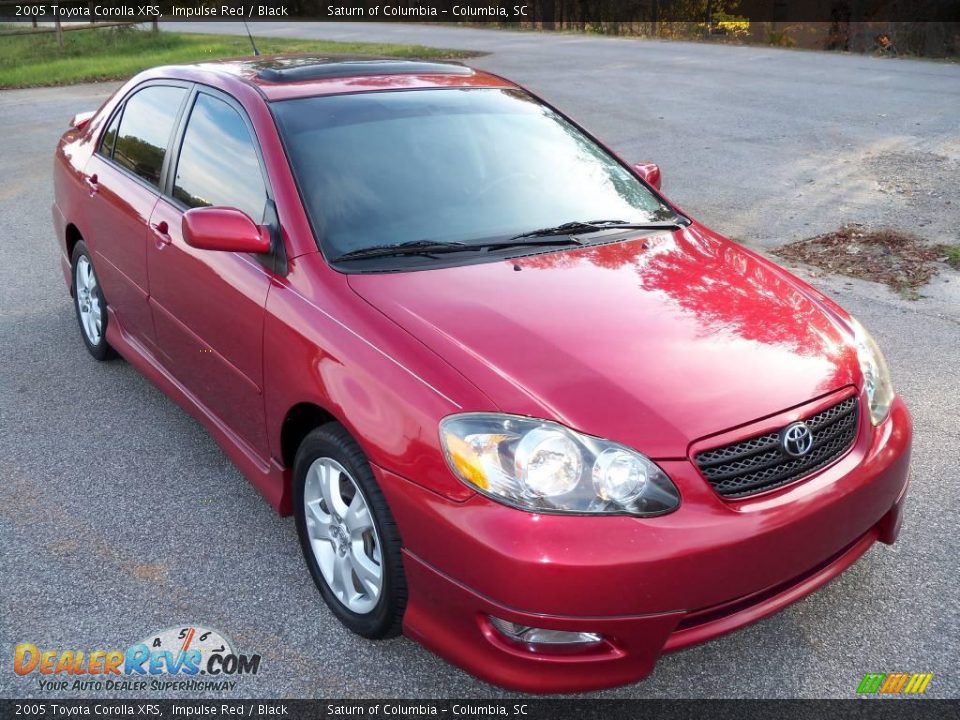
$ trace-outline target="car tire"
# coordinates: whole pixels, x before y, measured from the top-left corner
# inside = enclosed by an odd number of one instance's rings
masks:
[[[339,423],[328,423],[310,432],[299,446],[293,468],[293,503],[296,526],[304,558],[323,599],[340,621],[354,633],[373,639],[393,637],[400,633],[407,599],[407,587],[401,559],[401,540],[393,517],[362,449]],[[379,590],[370,590],[378,583],[375,569],[379,568]]]
[[[96,274],[91,255],[83,240],[76,242],[71,259],[72,285],[75,311],[82,338],[90,354],[99,361],[106,361],[115,358],[117,354],[107,341],[106,334],[108,319],[107,304]]]

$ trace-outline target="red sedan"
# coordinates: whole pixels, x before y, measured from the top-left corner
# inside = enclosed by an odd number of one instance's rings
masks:
[[[54,223],[83,341],[97,360],[119,353],[204,424],[234,462],[280,513],[293,513],[307,566],[331,611],[350,629],[370,639],[404,633],[487,681],[531,692],[569,692],[633,682],[649,674],[659,656],[755,622],[820,587],[855,561],[875,542],[896,540],[907,483],[912,423],[876,344],[858,322],[829,299],[772,263],[695,222],[660,193],[660,172],[652,163],[630,166],[563,114],[510,81],[458,65],[396,61],[259,60],[156,69],[134,77],[96,113],[77,116],[56,150]]]

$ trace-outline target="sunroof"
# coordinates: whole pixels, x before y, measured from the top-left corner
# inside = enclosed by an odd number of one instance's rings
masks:
[[[398,60],[332,60],[313,63],[266,67],[257,72],[257,78],[270,82],[280,83],[306,81],[310,80],[343,77],[418,74],[467,76],[473,74],[473,69],[460,64]]]

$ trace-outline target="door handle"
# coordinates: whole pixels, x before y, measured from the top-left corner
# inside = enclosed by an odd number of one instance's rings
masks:
[[[166,221],[159,221],[161,222],[150,224],[156,240],[157,247],[160,249],[172,243],[172,241],[169,235],[169,228]]]
[[[90,192],[91,197],[97,193],[99,189],[98,178],[97,174],[93,174],[85,178],[86,183]]]

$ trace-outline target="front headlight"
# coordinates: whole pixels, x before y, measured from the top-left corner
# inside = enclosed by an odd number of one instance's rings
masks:
[[[679,493],[665,473],[648,458],[623,445],[579,433],[557,423],[525,417],[490,413],[468,413],[447,417],[440,424],[440,439],[448,463],[458,477],[473,488],[494,499],[525,510],[590,514],[628,514],[642,516],[659,515],[676,509],[680,502]]]
[[[868,396],[871,421],[874,425],[878,425],[888,416],[894,397],[894,392],[888,366],[879,347],[873,338],[856,319],[851,318],[854,335],[854,339],[860,366],[864,380],[864,386]]]

